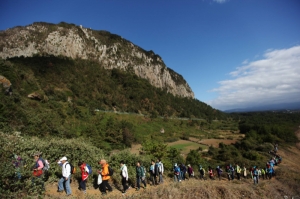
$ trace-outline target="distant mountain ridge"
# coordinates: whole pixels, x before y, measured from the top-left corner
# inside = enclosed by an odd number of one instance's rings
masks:
[[[244,108],[240,108],[225,110],[224,112],[228,113],[237,112],[247,112],[264,111],[277,111],[294,110],[300,110],[300,102],[296,102],[294,103],[289,103],[273,104],[261,106],[250,107]]]
[[[94,60],[100,63],[104,68],[109,69],[117,68],[122,70],[134,72],[139,77],[146,79],[155,87],[164,89],[168,92],[174,95],[182,97],[194,98],[194,93],[184,78],[179,74],[167,67],[160,56],[151,51],[146,51],[127,40],[117,35],[104,31],[98,31],[71,24],[62,22],[58,24],[54,24],[38,22],[24,27],[19,26],[5,30],[0,32],[0,57],[3,59],[22,56],[27,57],[31,57],[37,55],[49,55],[69,57],[75,59],[79,58],[84,59]]]

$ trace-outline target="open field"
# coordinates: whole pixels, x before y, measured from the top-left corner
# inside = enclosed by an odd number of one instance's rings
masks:
[[[168,146],[173,147],[177,149],[181,150],[183,156],[186,156],[190,151],[191,150],[195,150],[199,149],[200,146],[203,149],[201,150],[206,150],[209,148],[205,145],[197,143],[187,140],[179,140],[175,142],[168,143]]]
[[[195,150],[199,149],[200,146],[204,151],[208,149],[209,148],[205,145],[197,143],[192,141],[186,140],[179,140],[177,141],[168,143],[166,144],[170,147],[173,147],[177,149],[181,150],[182,155],[185,156],[189,153],[190,150]],[[132,145],[130,152],[134,154],[139,154],[140,148],[143,146],[140,144],[134,144],[136,145]]]

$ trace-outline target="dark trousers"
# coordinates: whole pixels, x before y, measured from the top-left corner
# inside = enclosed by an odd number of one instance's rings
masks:
[[[81,189],[82,190],[86,190],[86,181],[88,180],[81,180],[79,184],[79,185]]]
[[[221,173],[217,173],[219,180],[221,180]]]
[[[157,184],[154,182],[156,182],[156,178],[155,174],[151,173],[150,174],[150,181],[152,182],[152,186],[153,185]]]
[[[112,191],[112,189],[108,182],[108,180],[103,180],[101,184],[100,185],[100,190],[102,193],[106,193],[106,188],[110,191]]]
[[[240,173],[237,173],[237,179],[240,180]]]
[[[137,184],[137,188],[140,189],[140,183],[141,181],[144,185],[145,188],[146,186],[145,178],[143,181],[142,177],[138,177],[136,178]]]
[[[122,179],[123,191],[126,191],[128,188],[127,182],[126,178],[122,177]]]

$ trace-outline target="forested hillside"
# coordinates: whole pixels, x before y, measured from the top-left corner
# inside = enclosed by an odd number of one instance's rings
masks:
[[[104,69],[99,63],[78,59],[74,60],[64,57],[56,57],[52,56],[42,57],[37,56],[30,58],[12,58],[5,61],[0,60],[0,74],[10,80],[12,84],[13,92],[11,96],[5,94],[5,90],[1,88],[0,97],[0,128],[4,131],[17,130],[27,135],[46,136],[75,137],[89,135],[95,135],[95,137],[107,137],[105,133],[111,132],[112,137],[120,139],[106,139],[104,143],[126,143],[122,137],[128,137],[133,141],[134,129],[129,121],[120,121],[112,119],[108,120],[94,110],[103,110],[116,111],[141,114],[148,118],[164,117],[165,118],[174,117],[199,118],[209,122],[215,119],[225,118],[226,114],[214,109],[208,105],[195,99],[178,97],[166,92],[167,91],[152,86],[147,80],[139,78],[134,74],[116,69],[110,70]]]

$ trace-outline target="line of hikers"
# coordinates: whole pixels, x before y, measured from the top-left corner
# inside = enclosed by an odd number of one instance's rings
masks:
[[[281,163],[282,159],[277,153],[277,147],[272,154],[274,155],[266,164],[265,168],[261,168],[254,166],[247,169],[245,165],[241,168],[238,163],[233,166],[229,164],[225,166],[226,172],[226,176],[229,181],[234,179],[241,180],[241,177],[248,178],[248,172],[256,185],[260,179],[271,179],[275,174],[274,166]],[[62,176],[58,183],[58,192],[66,192],[67,196],[72,194],[71,186],[70,186],[72,174],[74,174],[76,169],[70,162],[69,164],[67,157],[63,157],[57,161],[62,171]],[[102,194],[104,195],[112,191],[112,187],[110,186],[109,181],[114,172],[114,171],[104,159],[102,159],[97,163],[101,166],[101,170],[97,170],[98,175],[98,179],[97,183]],[[38,152],[34,154],[35,164],[33,168],[32,186],[38,181],[41,181],[42,188],[44,189],[44,184],[43,179],[46,172],[50,167],[48,161],[41,158],[41,153]],[[163,178],[164,170],[164,166],[161,160],[157,159],[156,161],[152,159],[148,171],[150,175],[149,184],[155,186],[164,182]],[[196,177],[192,167],[189,163],[187,167],[183,164],[179,164],[175,163],[173,169],[175,182],[180,182],[187,179],[186,174],[188,174],[188,178]],[[79,184],[79,188],[85,195],[86,191],[86,183],[88,178],[92,173],[92,167],[83,161],[81,161],[77,164],[81,172],[81,178]],[[136,191],[140,191],[142,182],[144,190],[147,186],[146,177],[147,169],[144,167],[139,160],[136,164]],[[128,178],[129,178],[127,167],[124,161],[120,161],[120,169],[121,181],[123,188],[122,193],[126,193],[129,188]],[[210,180],[215,180],[215,175],[220,181],[223,171],[219,165],[214,169],[209,165],[207,172]],[[199,165],[200,180],[206,180],[205,171],[204,167]],[[20,157],[15,155],[13,163],[18,166]],[[17,172],[17,177],[21,179],[21,174]]]

